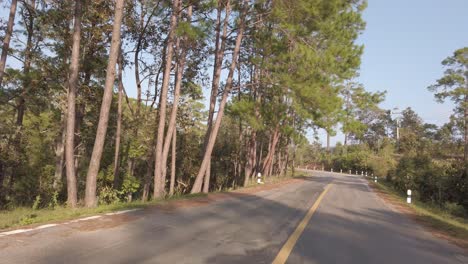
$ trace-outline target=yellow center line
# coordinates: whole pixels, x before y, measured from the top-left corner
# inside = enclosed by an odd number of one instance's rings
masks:
[[[288,258],[299,238],[303,232],[308,223],[318,207],[321,201],[331,186],[331,183],[326,186],[313,205],[299,224],[283,246],[274,260],[271,264],[284,264]]]

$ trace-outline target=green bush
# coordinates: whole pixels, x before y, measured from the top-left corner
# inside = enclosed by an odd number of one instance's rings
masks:
[[[120,195],[119,191],[116,190],[111,187],[107,186],[106,186],[99,190],[99,203],[102,204],[111,204],[120,202],[119,193]]]

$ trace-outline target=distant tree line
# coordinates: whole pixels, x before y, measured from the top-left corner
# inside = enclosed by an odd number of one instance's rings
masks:
[[[318,169],[324,168],[330,170],[358,173],[366,172],[385,179],[400,192],[405,193],[407,189],[412,189],[415,197],[421,201],[431,204],[463,217],[468,216],[468,187],[467,164],[468,134],[467,130],[468,112],[468,48],[457,49],[450,57],[441,62],[445,69],[444,74],[435,84],[428,87],[429,91],[434,92],[437,101],[442,102],[446,99],[451,99],[455,105],[455,109],[448,122],[440,126],[424,122],[415,111],[409,108],[397,113],[377,107],[364,107],[365,111],[357,110],[352,127],[357,128],[348,133],[346,123],[342,123],[341,128],[345,134],[344,144],[339,143],[332,149],[328,151],[317,144],[303,144],[297,152],[298,163],[304,166],[314,166]],[[352,140],[352,145],[346,144],[347,140]]]

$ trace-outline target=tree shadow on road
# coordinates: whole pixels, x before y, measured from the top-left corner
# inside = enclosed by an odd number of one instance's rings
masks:
[[[15,260],[38,263],[270,263],[320,194],[324,186],[331,181],[330,177],[304,177],[302,183],[292,184],[276,189],[254,194],[233,194],[227,199],[216,201],[199,206],[170,210],[154,209],[130,213],[140,218],[124,225],[98,230],[74,232],[64,238],[57,234],[48,238],[44,236],[31,237],[30,246],[18,250],[21,257],[5,254],[6,258],[0,259],[0,263],[11,263]],[[387,209],[363,208],[359,211],[343,209],[338,215],[319,208],[304,231],[290,256],[288,263],[405,263],[409,259],[414,263],[445,263],[457,251],[429,237],[413,235],[411,231],[416,226],[400,215]],[[359,192],[369,192],[366,186],[355,181],[339,178],[334,181],[335,188],[347,187]]]

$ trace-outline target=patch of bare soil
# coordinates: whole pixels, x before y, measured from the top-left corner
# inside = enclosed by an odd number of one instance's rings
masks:
[[[118,215],[104,216],[98,219],[93,220],[74,223],[71,227],[72,228],[79,231],[94,231],[100,229],[104,229],[113,228],[129,222],[133,221],[137,219],[142,216],[138,216],[126,214],[122,214]]]
[[[395,197],[375,186],[375,184],[371,182],[369,185],[376,194],[385,202],[389,204],[398,211],[403,214],[407,216],[414,221],[422,226],[433,235],[439,238],[444,239],[454,244],[467,251],[468,251],[468,238],[464,239],[452,236],[448,231],[436,228],[432,222],[425,217],[420,215],[412,208],[408,206],[403,202],[395,198]]]

